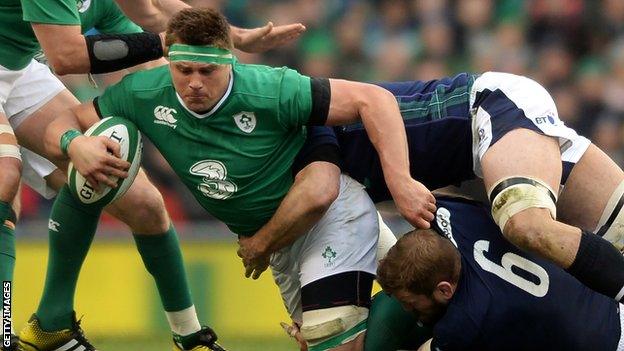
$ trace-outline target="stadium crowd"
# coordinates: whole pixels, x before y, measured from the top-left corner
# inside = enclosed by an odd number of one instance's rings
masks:
[[[586,1],[580,0],[410,0],[189,0],[192,5],[218,6],[234,24],[244,27],[261,26],[268,18],[277,23],[303,22],[308,28],[304,36],[294,44],[260,55],[238,53],[239,60],[248,63],[259,62],[277,66],[288,65],[307,75],[372,81],[427,80],[464,71],[483,72],[492,70],[527,75],[544,85],[555,98],[561,119],[581,134],[588,137],[620,165],[624,167],[624,2],[617,0]],[[205,218],[205,212],[197,205],[153,147],[146,144],[143,165],[163,194],[170,213],[176,222]],[[97,87],[84,75],[71,75],[61,78],[82,101],[95,97],[108,85],[120,79],[118,74],[96,75]],[[24,189],[22,195],[24,220],[47,218],[50,204],[29,189]]]

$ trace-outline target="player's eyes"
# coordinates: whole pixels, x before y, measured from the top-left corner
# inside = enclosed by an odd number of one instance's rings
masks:
[[[215,68],[202,68],[204,69],[200,69],[200,74],[205,75],[209,75],[215,71]]]

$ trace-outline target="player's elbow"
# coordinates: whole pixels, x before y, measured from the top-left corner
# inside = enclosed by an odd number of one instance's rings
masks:
[[[166,29],[166,25],[168,20],[159,10],[153,9],[144,11],[141,16],[136,16],[132,20],[139,25],[144,29],[151,32],[156,33],[164,32]]]
[[[358,93],[355,99],[357,103],[360,116],[364,110],[377,106],[384,103],[396,103],[396,100],[393,94],[387,90],[379,86],[373,84],[365,83],[361,83],[361,89],[358,89]]]
[[[50,55],[46,54],[49,64],[57,75],[76,74],[89,72],[89,66],[88,62],[82,63],[71,59],[75,56],[70,52],[57,51]]]
[[[316,188],[309,188],[306,197],[308,204],[311,213],[320,214],[324,214],[329,208],[338,196],[339,192],[339,182],[336,182],[336,184],[326,184],[322,189]]]

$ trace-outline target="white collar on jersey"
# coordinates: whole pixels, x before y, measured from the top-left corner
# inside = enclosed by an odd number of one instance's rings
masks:
[[[198,119],[202,119],[210,116],[226,101],[230,94],[232,89],[233,83],[233,72],[231,72],[229,79],[228,88],[223,96],[212,109],[204,114],[199,114],[191,110],[187,107],[182,99],[176,91],[176,96],[179,102],[185,110]]]

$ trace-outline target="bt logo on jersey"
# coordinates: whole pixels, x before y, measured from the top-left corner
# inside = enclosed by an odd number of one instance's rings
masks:
[[[172,108],[159,105],[154,110],[154,114],[155,118],[154,123],[168,126],[174,129],[177,127],[176,122],[178,121],[173,116],[178,112]]]
[[[544,117],[536,117],[535,119],[535,123],[538,124],[548,123],[553,125],[557,124],[557,120],[552,112],[550,112]]]

